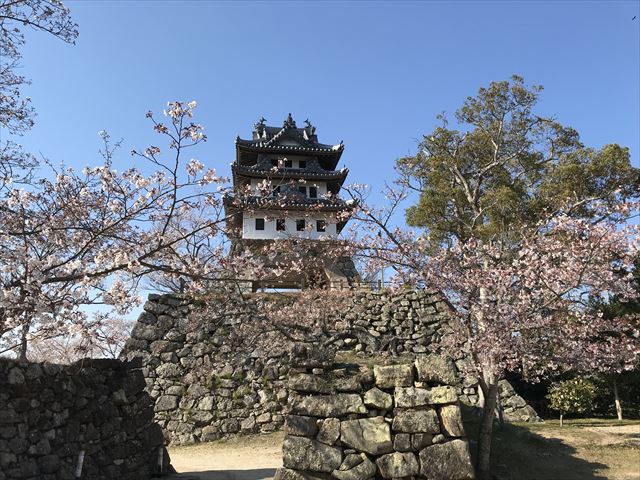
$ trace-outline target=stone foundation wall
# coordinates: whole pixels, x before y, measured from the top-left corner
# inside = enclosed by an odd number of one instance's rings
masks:
[[[229,332],[237,323],[253,321],[258,314],[257,306],[251,298],[244,300],[239,298],[221,299],[218,315],[222,319],[193,326],[189,319],[189,312],[196,307],[190,299],[171,295],[150,295],[125,347],[123,356],[129,359],[138,359],[141,363],[148,391],[155,404],[155,418],[163,430],[168,443],[179,444],[214,440],[231,434],[269,432],[280,429],[284,421],[281,411],[287,400],[286,380],[288,368],[280,358],[235,351],[228,344]]]
[[[446,332],[446,324],[450,308],[437,293],[424,290],[412,291],[397,291],[384,290],[363,292],[355,295],[351,308],[343,314],[347,328],[362,328],[373,336],[382,340],[395,342],[394,350],[398,353],[424,353],[428,351],[430,345],[438,343]],[[337,346],[346,350],[374,352],[355,337],[350,342],[338,343]]]
[[[0,480],[36,479],[40,480],[75,479],[80,452],[84,452],[82,480],[143,480],[158,472],[159,449],[162,451],[165,472],[169,470],[169,458],[165,451],[161,428],[153,422],[153,402],[145,390],[145,382],[141,371],[116,360],[87,360],[68,366],[43,363],[18,363],[12,360],[0,359]]]
[[[213,322],[193,325],[188,314],[198,306],[188,298],[177,295],[150,295],[125,347],[123,357],[140,360],[148,391],[155,402],[155,419],[163,429],[168,442],[178,444],[212,440],[236,433],[265,433],[281,429],[284,421],[283,408],[288,402],[287,380],[289,369],[286,358],[266,352],[238,352],[228,345],[229,330],[237,324],[254,321],[260,315],[256,300],[260,294],[219,300],[218,318]],[[353,302],[341,320],[355,334],[335,342],[337,349],[366,353],[392,349],[400,353],[425,352],[429,343],[439,340],[447,306],[434,294],[426,291],[406,292],[359,292],[354,295]],[[367,334],[364,342],[362,332]]]
[[[207,441],[238,433],[264,433],[281,429],[284,422],[283,410],[289,399],[287,384],[289,369],[288,359],[269,351],[238,351],[229,343],[229,333],[237,324],[255,322],[261,313],[256,300],[265,297],[263,293],[243,297],[226,297],[217,299],[216,321],[194,323],[189,320],[190,311],[199,307],[188,298],[177,295],[150,295],[125,347],[123,357],[140,360],[149,394],[155,402],[155,418],[162,428],[167,441],[176,444]],[[336,330],[348,333],[335,342],[337,349],[358,355],[375,354],[423,355],[446,334],[449,306],[433,291],[406,291],[355,292],[350,304],[336,324]],[[464,379],[456,386],[460,401],[474,406],[479,399],[473,379]],[[460,364],[464,360],[459,358],[455,361]]]
[[[457,399],[455,369],[452,362],[441,357],[424,356],[412,364],[366,367],[354,365],[335,365],[330,368],[298,369],[289,382],[291,396],[286,421],[286,434],[283,445],[283,468],[278,471],[276,479],[336,478],[340,480],[364,480],[376,478],[419,478],[433,480],[449,479],[464,480],[475,478]]]

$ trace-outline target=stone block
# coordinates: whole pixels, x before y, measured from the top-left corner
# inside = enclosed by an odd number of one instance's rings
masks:
[[[300,471],[292,469],[286,468],[279,468],[276,472],[274,480],[331,480],[332,476],[327,473],[317,472]]]
[[[393,406],[393,397],[389,394],[375,387],[366,392],[364,396],[364,401],[365,405],[374,407],[378,409],[385,410],[390,410]]]
[[[340,436],[340,420],[337,418],[328,418],[323,420],[316,440],[329,445],[333,445],[337,441]]]
[[[13,409],[2,409],[4,410],[0,410],[0,425],[3,424],[7,424],[16,423],[20,421],[19,417]]]
[[[440,355],[426,355],[416,359],[415,364],[418,380],[423,382],[432,383],[437,383],[447,385],[453,385],[457,383],[455,365],[451,359]]]
[[[49,455],[51,452],[51,448],[50,443],[45,437],[39,441],[37,443],[33,444],[29,447],[28,452],[31,455]]]
[[[426,389],[413,387],[405,388],[395,388],[394,393],[395,403],[396,407],[403,408],[412,408],[424,406],[428,406],[430,398]]]
[[[183,373],[183,368],[177,364],[169,363],[164,363],[157,367],[156,371],[156,375],[160,378],[171,378],[182,377]]]
[[[412,434],[411,439],[413,451],[414,450],[418,451],[432,444],[434,436],[431,434],[423,433]]]
[[[179,397],[175,396],[166,395],[160,396],[157,400],[155,404],[155,412],[175,410],[178,406],[179,402]]]
[[[269,423],[272,419],[271,413],[267,412],[261,414],[256,417],[256,422],[260,424],[267,423]]]
[[[198,409],[204,411],[208,411],[206,412],[213,410],[215,403],[214,397],[212,396],[205,396],[199,401],[198,405]]]
[[[4,452],[0,452],[0,466],[3,470],[14,464],[17,462],[17,457],[14,453]]]
[[[151,325],[145,325],[139,322],[134,326],[134,327],[131,333],[132,337],[137,339],[149,341],[155,341],[161,339],[163,335],[163,333],[160,329],[155,326]]]
[[[351,375],[343,377],[340,377],[333,379],[333,385],[336,391],[341,392],[359,392],[361,388],[361,380],[360,376]]]
[[[311,393],[329,393],[330,389],[327,381],[323,378],[312,374],[300,373],[289,378],[288,385],[289,389],[300,392]]]
[[[374,365],[373,369],[374,373],[376,386],[380,388],[408,387],[413,385],[413,370],[412,365],[404,364],[396,365],[382,366]]]
[[[288,415],[285,420],[285,432],[289,435],[311,437],[315,437],[318,431],[315,418],[306,416]]]
[[[332,472],[332,476],[341,480],[367,480],[374,477],[376,472],[376,467],[365,454],[356,455],[355,453],[350,455],[347,455],[339,470],[335,470]]]
[[[413,387],[405,388],[396,388],[394,392],[396,407],[405,408],[412,408],[430,405],[435,405],[451,403],[456,403],[458,399],[455,387],[447,386],[438,386],[429,389]]]
[[[23,370],[18,367],[13,367],[9,372],[7,378],[9,384],[16,385],[20,385],[25,383],[25,379],[24,375],[22,371]]]
[[[420,468],[420,475],[427,480],[450,480],[454,478],[457,480],[472,480],[475,478],[467,442],[459,439],[448,442],[434,445],[427,447],[419,452]]]
[[[246,432],[251,432],[255,429],[256,425],[256,421],[254,416],[253,415],[246,418],[240,422],[240,427],[241,431]]]
[[[429,398],[429,403],[433,405],[439,404],[456,403],[457,401],[457,395],[455,387],[449,386],[437,386],[427,390]]]
[[[38,478],[40,471],[37,463],[34,458],[25,458],[21,459],[19,467],[21,476],[17,478],[29,479],[30,478]]]
[[[292,413],[300,415],[320,417],[340,417],[348,414],[355,413],[366,414],[367,410],[363,403],[360,395],[354,394],[341,393],[333,395],[321,395],[310,397],[308,396],[304,397],[298,396],[290,398]]]
[[[457,405],[447,405],[438,409],[438,412],[443,430],[444,434],[450,437],[461,437],[465,436],[464,426],[463,426],[460,409]]]
[[[357,454],[355,453],[347,453],[344,458],[339,470],[342,471],[350,470],[361,463],[368,458],[366,454],[362,453]],[[353,452],[354,450],[348,449],[349,452]]]
[[[226,419],[221,422],[220,427],[220,431],[223,433],[235,433],[239,431],[240,429],[240,425],[238,420],[236,419]]]
[[[41,473],[48,474],[54,473],[58,471],[60,464],[59,459],[57,455],[47,455],[36,459]]]
[[[392,425],[392,427],[395,432],[409,433],[432,433],[436,434],[440,432],[440,429],[437,415],[435,410],[431,409],[425,409],[423,410],[396,410]]]
[[[399,452],[412,451],[412,435],[407,433],[399,433],[394,435],[393,445],[395,450]]]
[[[283,466],[287,468],[299,470],[309,470],[319,472],[325,472],[329,473],[339,468],[342,462],[342,452],[340,448],[332,447],[316,441],[303,437],[287,436],[283,443]]]
[[[419,472],[419,466],[415,455],[410,452],[395,452],[381,456],[381,457],[376,460],[376,464],[378,467],[383,478],[399,478],[416,476]]]
[[[343,443],[359,451],[368,453],[374,455],[378,455],[391,452],[393,447],[389,425],[382,416],[375,417],[342,421],[340,427],[340,438]]]

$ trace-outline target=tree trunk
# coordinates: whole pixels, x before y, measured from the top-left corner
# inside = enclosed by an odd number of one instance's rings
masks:
[[[617,379],[614,378],[613,383],[613,389],[615,406],[618,420],[623,420],[623,415],[621,403],[619,396],[618,386],[617,383]]]
[[[560,427],[563,427],[563,414],[560,414]]]
[[[501,403],[500,398],[498,393],[498,397],[496,403],[496,413],[500,427],[503,428],[505,423],[504,416],[504,412]]]
[[[478,439],[478,453],[476,467],[479,480],[491,480],[491,448],[493,424],[497,401],[498,393],[498,384],[496,382],[487,384],[487,393],[485,400],[483,411],[483,415],[480,427]]]
[[[25,323],[22,327],[21,334],[21,339],[19,357],[19,361],[23,362],[27,360],[27,348],[28,340],[27,338],[29,330],[29,324]]]

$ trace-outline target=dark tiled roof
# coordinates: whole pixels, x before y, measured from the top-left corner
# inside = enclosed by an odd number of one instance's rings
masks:
[[[317,199],[302,198],[302,196],[292,195],[284,195],[277,197],[267,197],[249,196],[238,199],[231,195],[227,195],[224,199],[225,206],[240,208],[244,205],[248,208],[285,210],[288,209],[302,209],[310,211],[318,210],[316,211],[340,211],[352,209],[355,206],[338,197]]]
[[[241,175],[256,178],[290,178],[312,180],[338,180],[342,185],[348,174],[348,169],[345,168],[338,171],[321,171],[319,170],[309,171],[305,169],[280,169],[276,170],[261,168],[257,166],[248,166],[236,164],[232,164],[232,171],[234,175]]]
[[[265,120],[264,118],[255,124],[255,129],[251,140],[236,138],[236,145],[240,148],[259,149],[277,151],[300,152],[329,153],[335,153],[342,152],[344,145],[341,141],[338,145],[323,144],[318,142],[315,132],[315,127],[307,120],[307,126],[303,128],[298,128],[290,113],[282,127],[275,127],[264,125]],[[280,143],[286,139],[291,140],[297,143],[297,145],[288,145]]]

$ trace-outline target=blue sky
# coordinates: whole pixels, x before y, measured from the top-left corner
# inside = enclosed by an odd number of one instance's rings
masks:
[[[224,174],[234,157],[234,136],[249,137],[253,123],[263,114],[271,125],[280,125],[290,111],[301,125],[307,116],[318,128],[319,140],[328,143],[346,142],[342,163],[351,169],[349,181],[369,184],[378,191],[393,175],[394,159],[415,152],[418,140],[436,125],[435,115],[443,111],[451,113],[481,86],[517,73],[528,82],[546,86],[537,113],[552,116],[579,131],[585,144],[596,147],[613,142],[630,147],[634,164],[638,166],[640,143],[640,19],[640,2],[518,2],[514,1],[480,2],[251,2],[88,1],[67,3],[81,31],[75,47],[38,32],[29,33],[24,51],[24,74],[34,82],[27,88],[38,114],[36,127],[20,141],[30,150],[77,167],[99,163],[97,131],[104,129],[124,141],[118,165],[130,165],[128,152],[133,147],[144,147],[156,139],[143,115],[149,109],[160,112],[168,99],[198,100],[198,121],[204,125],[210,141],[192,155]]]

